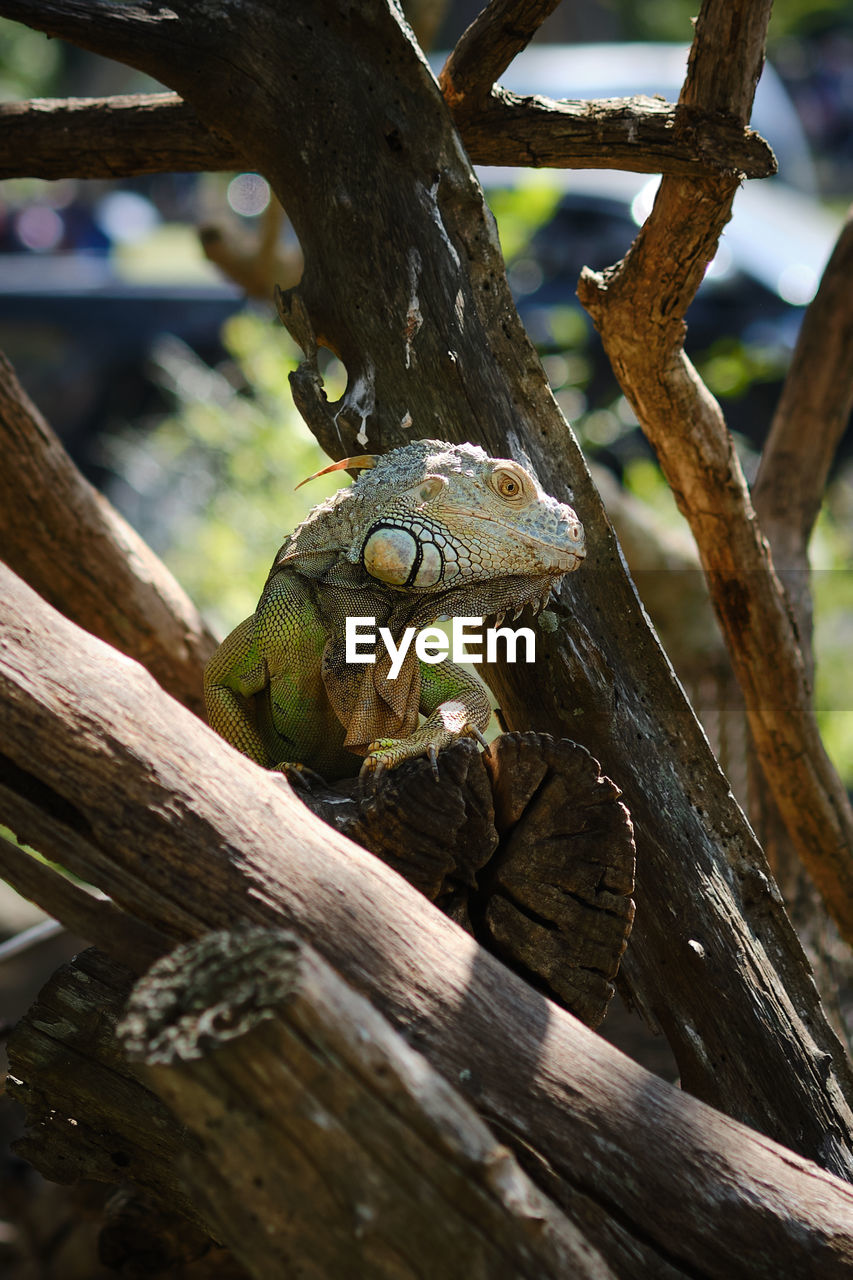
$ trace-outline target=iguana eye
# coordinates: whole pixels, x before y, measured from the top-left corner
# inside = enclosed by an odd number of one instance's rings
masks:
[[[523,496],[524,490],[523,483],[520,477],[515,473],[504,470],[495,472],[490,479],[490,483],[496,492],[502,497],[509,500],[514,500]]]

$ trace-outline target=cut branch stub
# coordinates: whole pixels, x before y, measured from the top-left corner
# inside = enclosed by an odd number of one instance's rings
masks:
[[[633,827],[618,790],[583,746],[545,734],[515,733],[498,737],[484,756],[472,741],[460,741],[440,755],[438,785],[426,759],[411,761],[388,773],[356,799],[354,783],[333,789],[308,781],[299,794],[311,810],[379,856],[501,958],[554,997],[589,1026],[597,1026],[604,1017],[633,921],[634,854]]]
[[[486,868],[481,889],[483,941],[498,954],[527,971],[588,1025],[596,1026],[603,1019],[634,919],[634,845],[632,824],[617,787],[600,773],[599,765],[583,747],[564,739],[556,741],[548,735],[514,733],[502,736],[485,759],[494,790],[497,826],[502,839],[497,855]]]
[[[183,1165],[184,1174],[216,1237],[223,1239],[253,1276],[262,1278],[297,1272],[308,1280],[330,1277],[399,1280],[425,1273],[418,1260],[429,1259],[428,1273],[449,1278],[494,1275],[612,1280],[614,1273],[579,1229],[539,1192],[466,1101],[354,990],[318,955],[284,930],[246,929],[211,934],[157,963],[135,989],[118,1033],[145,1075],[202,1145]]]

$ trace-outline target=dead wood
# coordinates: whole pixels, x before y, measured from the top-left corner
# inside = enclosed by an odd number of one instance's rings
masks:
[[[82,477],[56,436],[21,387],[9,362],[0,354],[0,445],[4,461],[0,473],[0,557],[64,614],[125,653],[141,661],[169,692],[202,715],[203,703],[200,675],[202,664],[215,648],[216,640],[170,572],[102,495]]]
[[[728,121],[678,109],[674,104],[644,97],[595,101],[552,101],[541,97],[523,98],[500,89],[456,121],[472,163],[562,168],[618,168],[636,172],[689,175],[709,169],[760,179],[777,171],[773,153],[761,137]],[[0,105],[4,147],[0,178],[27,176],[53,180],[66,177],[117,178],[164,172],[239,170],[252,163],[235,145],[202,123],[189,105],[175,94],[145,94],[96,99],[40,99]]]
[[[498,737],[484,756],[472,741],[462,741],[440,755],[438,786],[427,760],[412,761],[384,775],[360,794],[357,783],[332,788],[307,780],[298,793],[313,812],[379,856],[491,950],[592,1028],[600,1024],[614,993],[614,982],[633,922],[634,850],[631,822],[616,787],[582,746],[546,735],[513,733]]]
[[[84,1180],[113,1184],[131,1182],[156,1205],[180,1214],[184,1220],[204,1229],[204,1222],[176,1172],[178,1152],[197,1148],[196,1140],[154,1093],[142,1085],[114,1034],[135,977],[132,972],[91,948],[56,972],[8,1040],[9,1072],[6,1091],[25,1109],[26,1130],[14,1149],[51,1181],[64,1185]]]
[[[849,1068],[815,1001],[803,959],[761,855],[642,611],[596,492],[512,305],[496,235],[438,89],[393,8],[380,3],[364,9],[316,0],[309,11],[240,0],[241,41],[196,6],[177,0],[167,9],[80,0],[73,5],[2,0],[2,12],[148,70],[190,100],[201,119],[229,137],[270,181],[291,216],[307,259],[303,281],[286,314],[301,317],[300,336],[323,335],[348,366],[349,388],[340,402],[328,405],[309,366],[294,387],[307,418],[337,456],[364,450],[359,435],[379,452],[418,434],[479,441],[493,454],[528,460],[548,491],[574,504],[585,524],[589,554],[583,570],[567,582],[539,637],[535,681],[517,666],[490,671],[508,725],[542,730],[583,743],[623,788],[637,837],[639,913],[623,968],[637,1000],[666,1030],[688,1088],[780,1138],[791,1133],[791,1117],[812,1110],[815,1074],[796,1065],[813,1060],[831,1064],[831,1080],[850,1088]],[[413,347],[406,336],[413,274],[423,321]],[[806,1123],[802,1142],[819,1154],[833,1125]],[[169,904],[180,921],[191,913],[194,885]],[[723,1018],[713,997],[725,982],[727,1001]]]
[[[302,1275],[317,1278],[441,1276],[608,1277],[615,1275],[577,1228],[535,1188],[506,1148],[498,1144],[471,1106],[317,955],[284,932],[259,930],[211,936],[162,960],[135,989],[119,1032],[132,1057],[144,1063],[143,1075],[196,1136],[204,1154],[181,1161],[187,1181],[218,1238],[259,1278],[279,1274],[298,1258]]]
[[[0,103],[0,125],[5,143],[0,170],[0,177],[31,176],[47,179],[74,178],[115,178],[167,172],[191,172],[241,169],[244,162],[232,143],[201,124],[191,107],[175,94],[151,93],[98,98],[44,99]]]
[[[290,927],[312,945],[468,1098],[516,1151],[538,1151],[553,1171],[577,1225],[617,1212],[623,1230],[668,1252],[673,1246],[667,1223],[678,1222],[675,1257],[697,1266],[715,1233],[726,1259],[754,1259],[768,1241],[748,1212],[742,1235],[732,1225],[731,1196],[762,1200],[754,1180],[769,1175],[762,1161],[775,1145],[648,1075],[516,977],[381,862],[314,818],[279,777],[266,773],[230,748],[137,668],[60,616],[2,570],[3,644],[0,655],[5,757],[0,816],[13,830],[109,894],[118,905],[180,941],[241,923]],[[730,1031],[728,1047],[759,1090],[768,1071],[772,1074],[775,1130],[830,1168],[848,1172],[853,1119],[839,1092],[832,1061],[816,1047],[803,1020],[785,1014],[791,1000],[815,1022],[822,1017],[807,976],[788,993],[773,984],[773,974],[743,919],[726,919],[717,928],[739,939],[754,1009],[773,1021],[772,1036],[743,1040]],[[824,1209],[802,1201],[806,1187],[836,1185],[803,1161],[786,1153],[771,1178],[793,1222],[821,1223]],[[737,998],[738,971],[709,982],[705,949],[697,939],[689,975],[718,1019],[725,1021]],[[770,1067],[764,1060],[767,1042],[780,1047]],[[629,1168],[642,1169],[642,1177],[625,1179]],[[710,906],[723,899],[716,885]]]
[[[769,146],[758,134],[733,122],[644,95],[617,99],[557,101],[542,97],[522,97],[497,86],[489,98],[456,119],[472,163],[558,168],[602,168],[688,177],[708,172],[759,178],[776,173],[776,160]]]

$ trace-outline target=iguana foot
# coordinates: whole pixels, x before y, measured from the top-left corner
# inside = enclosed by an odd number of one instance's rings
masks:
[[[324,787],[328,785],[325,778],[301,762],[280,762],[275,767],[274,771],[283,774],[294,787],[309,791],[318,785]]]
[[[374,741],[370,745],[360,771],[360,778],[363,782],[370,774],[377,780],[386,769],[396,768],[405,761],[427,755],[435,781],[439,782],[438,755],[441,750],[460,738],[467,736],[474,736],[488,753],[490,746],[478,726],[469,721],[451,731],[447,730],[431,734],[428,739],[424,735],[425,724],[409,738],[401,739],[387,738]]]

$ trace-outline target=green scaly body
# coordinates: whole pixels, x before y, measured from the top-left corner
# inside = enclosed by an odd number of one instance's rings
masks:
[[[255,614],[237,627],[217,650],[204,672],[209,724],[235,747],[265,767],[308,766],[331,780],[355,773],[363,757],[365,769],[391,767],[410,757],[435,754],[463,733],[483,734],[491,715],[487,691],[475,676],[448,660],[433,665],[418,661],[412,644],[396,680],[388,679],[389,657],[377,648],[373,665],[346,664],[343,633],[347,616],[375,618],[377,627],[388,626],[397,643],[406,627],[422,628],[441,616],[490,616],[544,601],[562,576],[584,558],[583,531],[573,510],[544,494],[530,474],[514,462],[492,459],[475,446],[420,441],[381,457],[347,489],[315,508],[278,554]]]

